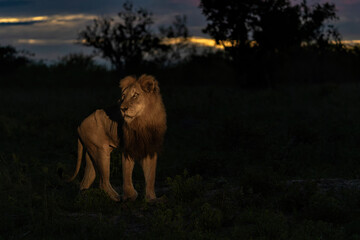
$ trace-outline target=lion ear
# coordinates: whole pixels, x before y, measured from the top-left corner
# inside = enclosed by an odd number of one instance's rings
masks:
[[[120,79],[119,86],[122,90],[123,90],[131,84],[136,81],[134,77],[132,76],[128,76],[126,77],[121,80]]]
[[[147,75],[143,74],[145,75],[141,75],[138,81],[139,81],[140,84],[143,91],[148,92],[156,92],[158,88],[158,83],[153,76]]]

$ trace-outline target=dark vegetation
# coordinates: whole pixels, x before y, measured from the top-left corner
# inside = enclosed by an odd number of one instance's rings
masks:
[[[172,26],[163,26],[157,38],[181,36],[182,40],[177,46],[163,46],[161,51],[151,57],[122,58],[113,70],[98,65],[91,55],[73,54],[61,58],[56,64],[48,65],[32,60],[28,54],[9,46],[0,48],[0,213],[0,239],[245,239],[360,239],[360,189],[320,189],[315,179],[332,178],[357,179],[360,174],[360,153],[358,144],[360,139],[359,78],[360,48],[342,45],[335,30],[324,21],[337,18],[332,4],[309,6],[304,2],[298,6],[289,5],[289,1],[248,1],[254,22],[236,19],[240,23],[247,21],[247,30],[256,31],[264,38],[267,30],[261,26],[264,10],[272,9],[283,14],[300,17],[299,30],[314,20],[316,37],[301,38],[302,45],[298,41],[277,46],[266,41],[251,47],[250,43],[258,34],[237,34],[218,41],[233,40],[233,46],[219,52],[192,50],[186,39],[188,35],[185,25],[186,17],[177,17]],[[168,128],[164,149],[158,164],[156,190],[163,201],[153,206],[143,200],[144,189],[142,172],[139,166],[135,166],[134,181],[140,197],[134,202],[114,203],[97,188],[98,181],[91,190],[78,193],[79,178],[68,185],[57,176],[58,170],[73,171],[76,159],[76,128],[83,118],[96,109],[114,104],[121,94],[117,86],[121,76],[130,72],[154,74],[159,81],[168,116]],[[121,161],[119,151],[112,153],[111,178],[113,186],[120,188],[122,184]],[[211,8],[217,8],[216,1],[203,1],[201,6],[205,14]],[[145,10],[133,11],[128,2],[124,9],[129,14],[143,14],[151,18]],[[246,1],[224,1],[223,4],[238,4]],[[274,4],[273,9],[255,4]],[[101,47],[96,49],[107,59]],[[310,17],[303,21],[305,11]],[[126,44],[127,38],[118,41]]]

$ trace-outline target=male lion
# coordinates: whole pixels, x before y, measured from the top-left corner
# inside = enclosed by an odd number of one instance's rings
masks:
[[[100,188],[104,190],[114,201],[120,201],[120,196],[112,187],[109,180],[110,174],[110,154],[114,148],[120,147],[122,151],[123,187],[123,200],[135,200],[138,194],[133,185],[132,180],[132,173],[135,161],[140,163],[144,172],[146,188],[145,199],[150,201],[156,199],[154,187],[157,157],[161,147],[166,129],[166,114],[159,88],[158,83],[152,76],[146,75],[142,75],[137,79],[131,76],[126,77],[120,81],[120,87],[122,91],[122,98],[118,101],[119,105],[115,108],[106,110],[102,109],[97,110],[89,116],[85,118],[78,128],[78,156],[76,168],[74,175],[68,180],[71,181],[76,177],[79,171],[84,148],[86,164],[83,178],[80,185],[80,190],[88,189],[94,181],[96,175],[95,168],[100,176]]]

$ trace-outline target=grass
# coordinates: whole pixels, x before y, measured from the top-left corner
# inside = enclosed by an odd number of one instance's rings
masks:
[[[72,184],[66,184],[57,177],[58,168],[63,168],[68,172],[73,171],[76,159],[76,128],[83,118],[96,109],[113,104],[120,95],[119,89],[105,84],[102,88],[92,86],[72,88],[63,86],[33,87],[1,87],[0,92],[0,208],[2,215],[0,222],[0,239],[123,239],[355,239],[360,239],[360,192],[356,190],[320,191],[310,179],[329,178],[358,178],[360,174],[360,153],[358,146],[360,135],[359,84],[323,84],[308,86],[287,86],[264,90],[244,90],[234,87],[194,86],[190,88],[183,86],[161,86],[168,116],[168,130],[163,151],[158,162],[157,181],[158,196],[165,195],[162,203],[153,205],[145,202],[142,172],[140,166],[135,166],[134,183],[140,194],[135,202],[113,203],[97,187],[98,181],[91,190],[79,193],[78,188],[81,175]],[[112,153],[111,182],[118,189],[121,185],[121,161],[119,151]],[[288,184],[291,179],[305,179],[309,182]]]

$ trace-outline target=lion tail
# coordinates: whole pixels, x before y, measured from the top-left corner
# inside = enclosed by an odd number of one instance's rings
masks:
[[[75,171],[72,177],[71,177],[67,179],[66,178],[66,182],[70,182],[74,180],[78,173],[80,169],[81,165],[82,158],[83,152],[83,145],[79,137],[78,140],[78,155],[76,167]]]

